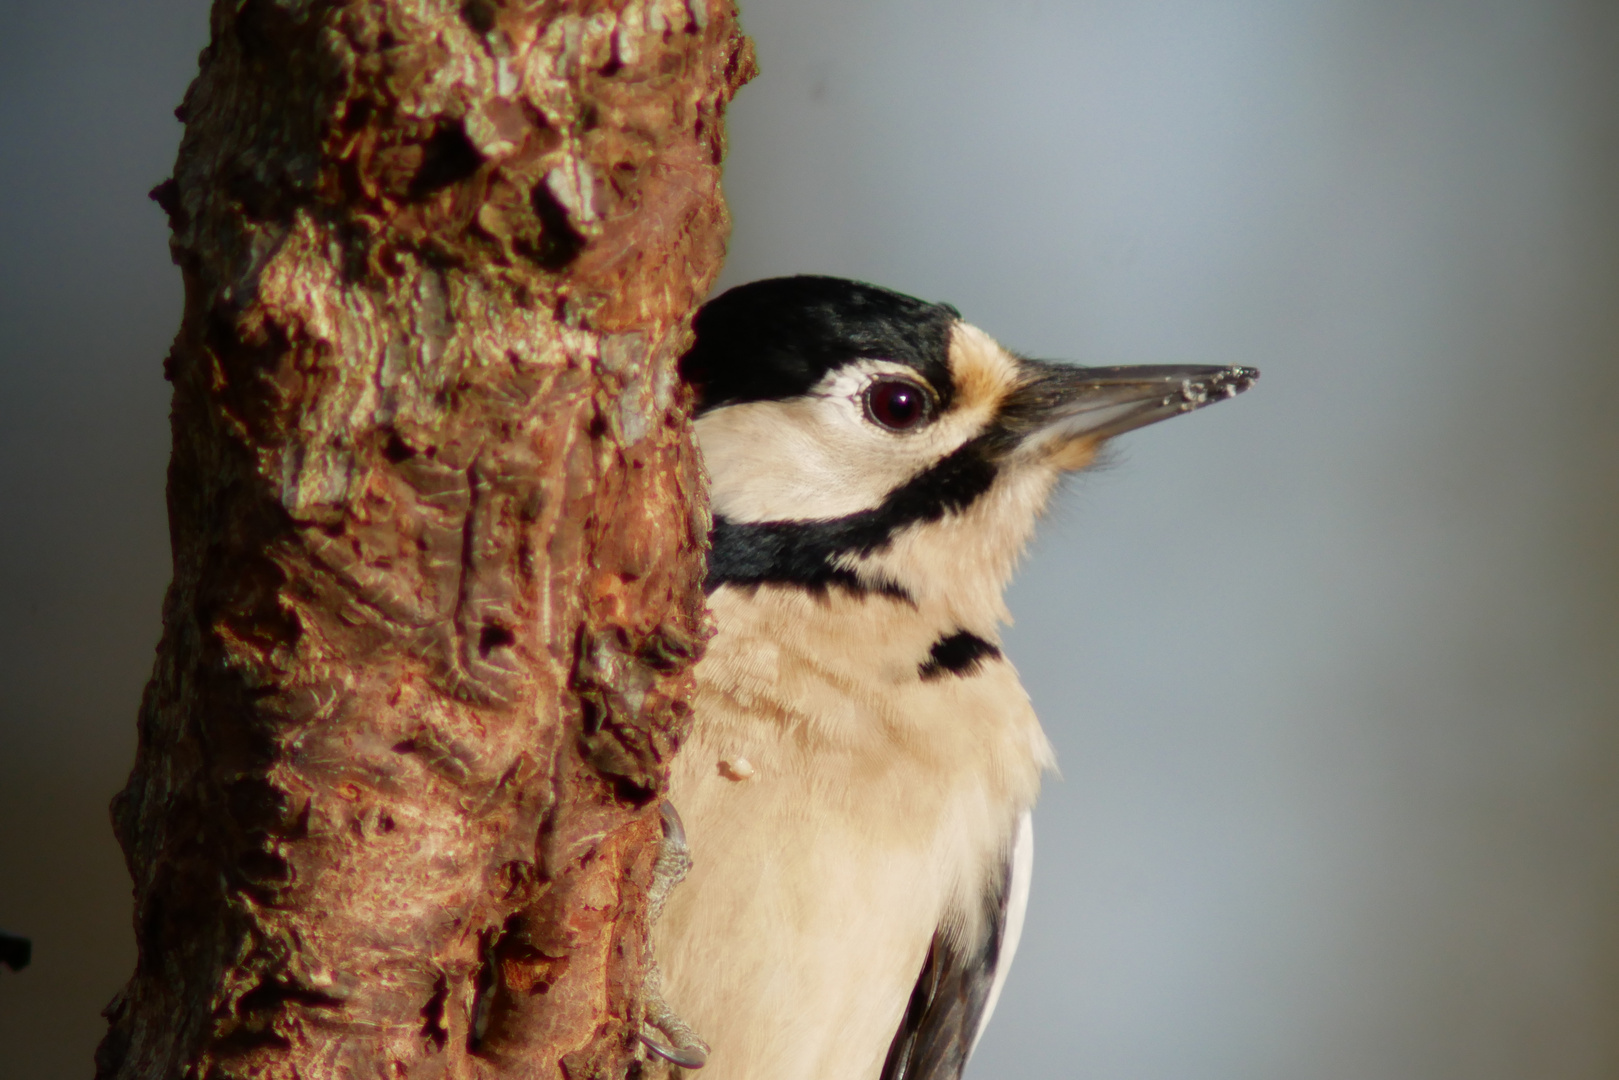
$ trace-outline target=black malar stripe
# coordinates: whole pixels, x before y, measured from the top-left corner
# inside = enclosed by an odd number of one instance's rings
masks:
[[[880,507],[839,518],[738,523],[716,514],[705,588],[710,593],[721,585],[794,584],[819,591],[834,586],[861,593],[873,592],[911,599],[901,586],[892,582],[870,587],[838,562],[847,555],[865,557],[885,549],[902,529],[963,511],[992,487],[998,472],[988,436],[972,440],[888,494]]]

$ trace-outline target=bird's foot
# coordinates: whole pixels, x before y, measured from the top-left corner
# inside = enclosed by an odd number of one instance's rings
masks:
[[[644,1045],[655,1054],[684,1069],[702,1068],[711,1049],[672,1009],[663,998],[660,969],[653,957],[649,962],[644,991],[645,1017],[640,1037]],[[663,839],[649,891],[649,924],[655,923],[661,914],[670,892],[685,876],[692,864],[681,820],[671,803],[666,800],[661,803]]]
[[[640,1036],[642,1042],[649,1050],[668,1061],[684,1069],[699,1069],[706,1063],[710,1048],[664,1001],[657,980],[657,971],[654,967],[646,993],[646,1016]]]

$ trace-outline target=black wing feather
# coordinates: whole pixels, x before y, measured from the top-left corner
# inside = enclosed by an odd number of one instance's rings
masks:
[[[1012,862],[1009,856],[1002,874],[993,880],[983,896],[984,913],[979,940],[960,942],[941,930],[936,932],[905,1014],[893,1040],[881,1074],[881,1080],[959,1080],[972,1049],[997,971],[1011,888]]]

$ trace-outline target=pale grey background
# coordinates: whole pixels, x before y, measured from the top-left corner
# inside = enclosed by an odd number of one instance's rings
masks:
[[[1019,350],[1091,363],[1254,363],[1266,376],[1249,396],[1126,438],[1113,465],[1067,492],[1013,592],[1009,643],[1062,758],[1038,814],[1039,861],[1024,951],[971,1075],[1148,1080],[1597,1080],[1619,1075],[1619,419],[1619,4],[1365,0],[953,3],[754,0],[743,9],[765,72],[734,106],[728,186],[737,223],[727,282],[798,270],[848,274],[950,302]],[[180,129],[170,118],[206,36],[204,2],[0,4],[0,839],[0,924],[36,936],[36,966],[0,976],[0,1077],[85,1077],[107,999],[132,965],[125,875],[103,809],[124,776],[168,569],[162,504],[166,392],[158,371],[181,301],[160,215],[143,193],[168,171]]]

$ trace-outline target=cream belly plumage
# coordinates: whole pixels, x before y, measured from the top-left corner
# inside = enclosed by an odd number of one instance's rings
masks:
[[[1015,675],[1005,660],[993,660],[976,679],[917,677],[939,632],[897,599],[867,604],[848,596],[760,586],[754,596],[726,586],[713,597],[720,630],[702,666],[693,737],[677,759],[669,794],[685,820],[695,867],[671,898],[659,928],[659,955],[671,1004],[717,1048],[703,1076],[876,1080],[935,933],[944,925],[968,941],[986,933],[984,882],[999,879],[1012,847],[1019,810],[1031,804],[1050,753]],[[849,628],[875,619],[890,632],[852,639]],[[773,630],[782,619],[796,629],[786,642]],[[752,776],[737,778],[737,760],[746,760]]]
[[[692,733],[673,764],[668,798],[684,820],[692,870],[664,903],[654,938],[663,994],[649,1002],[648,1046],[669,1060],[702,1065],[705,1080],[958,1080],[994,1006],[1020,934],[1032,853],[1030,811],[1052,754],[1013,668],[1000,651],[1004,588],[1060,475],[1087,465],[1104,439],[1245,390],[1258,373],[1242,368],[1077,368],[1015,357],[949,308],[839,278],[795,277],[743,285],[704,306],[681,371],[698,392],[697,433],[711,481],[713,533],[707,584],[717,632],[699,665]]]

